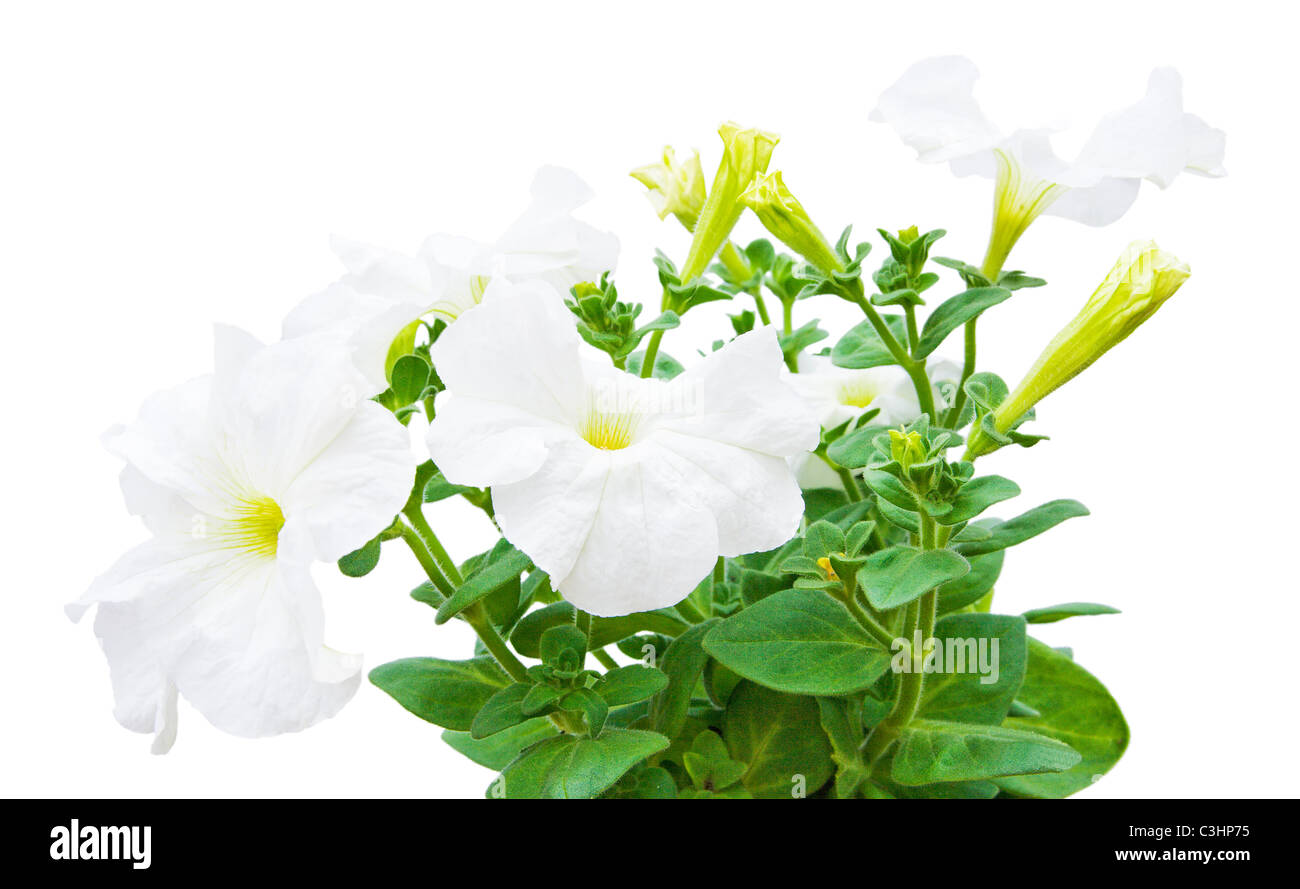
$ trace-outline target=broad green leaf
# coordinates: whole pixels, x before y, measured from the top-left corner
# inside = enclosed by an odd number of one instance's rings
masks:
[[[691,698],[708,656],[701,642],[717,622],[713,619],[691,627],[682,633],[670,644],[658,666],[669,677],[668,685],[651,699],[650,722],[654,730],[672,738],[676,737],[685,721]]]
[[[1027,645],[1024,619],[1014,616],[970,613],[945,616],[936,623],[936,671],[925,676],[920,714],[927,719],[1000,726],[1008,713],[1024,679],[1027,656]]]
[[[509,683],[509,679],[490,657],[478,657],[462,662],[423,657],[398,660],[374,668],[369,675],[370,681],[391,696],[408,711],[425,720],[455,731],[469,731],[476,714],[495,693]]]
[[[934,309],[925,322],[915,357],[927,357],[938,348],[950,333],[987,309],[1011,297],[1011,290],[990,286],[970,289],[947,300]]]
[[[836,439],[827,447],[827,456],[841,467],[852,470],[864,467],[878,453],[874,445],[875,439],[890,427],[875,425],[857,429]]]
[[[338,559],[338,569],[345,575],[349,577],[361,577],[366,575],[375,568],[379,560],[381,551],[381,541],[376,537],[367,542],[364,546]]]
[[[731,758],[722,738],[712,730],[705,730],[695,736],[690,749],[683,754],[682,763],[693,784],[698,789],[712,791],[727,789],[741,780],[747,770],[747,764]]]
[[[970,572],[962,577],[944,584],[939,589],[938,609],[941,614],[963,608],[979,600],[991,590],[999,577],[1005,557],[1004,549],[982,555],[967,557],[971,567]]]
[[[657,379],[671,379],[683,372],[685,366],[660,349],[656,357],[652,376]],[[626,361],[626,369],[631,374],[639,377],[645,353],[644,349],[631,354]]]
[[[520,575],[531,567],[531,559],[502,538],[484,559],[479,562],[475,570],[455,592],[452,596],[438,607],[436,623],[443,624],[470,606],[509,584],[519,581]]]
[[[958,544],[957,551],[966,556],[978,555],[1007,548],[1029,539],[1070,518],[1088,515],[1089,511],[1078,501],[1063,499],[1043,504],[1015,518],[991,527],[991,536],[984,540]]]
[[[906,546],[894,546],[876,553],[869,557],[858,575],[859,582],[865,590],[872,606],[881,610],[888,610],[908,603],[941,584],[960,578],[970,571],[970,563],[950,549],[921,550]]]
[[[580,669],[587,651],[587,635],[574,624],[563,624],[549,628],[542,634],[539,645],[539,656],[544,663],[562,669]]]
[[[869,320],[864,320],[845,333],[832,349],[831,356],[833,364],[846,368],[859,369],[896,364],[896,360],[876,331]],[[888,328],[900,344],[907,340],[906,321],[903,315],[889,314],[882,316]]]
[[[741,566],[740,573],[740,586],[742,600],[746,606],[751,606],[767,597],[790,587],[790,580],[778,574],[772,574],[747,568]]]
[[[655,611],[639,612],[612,618],[591,617],[590,648],[595,650],[639,633],[648,632],[676,636],[689,626],[671,608]],[[574,606],[567,602],[558,602],[527,614],[517,624],[510,636],[510,642],[518,653],[526,657],[536,658],[540,656],[540,641],[542,633],[551,627],[574,622]]]
[[[915,785],[980,780],[1012,775],[1021,775],[1063,771],[1079,763],[1082,757],[1065,743],[1031,732],[992,726],[915,719],[902,731],[891,769],[891,779],[902,785]]]
[[[804,503],[804,515],[807,522],[811,524],[821,519],[828,513],[849,503],[846,493],[842,490],[834,488],[816,488],[802,491]]]
[[[418,400],[428,383],[431,371],[429,363],[419,355],[409,354],[401,357],[393,364],[391,372],[391,388],[398,405],[408,405]]]
[[[897,477],[883,470],[867,469],[862,472],[863,479],[873,492],[896,507],[914,512],[918,509],[916,499]]]
[[[620,780],[614,790],[605,796],[622,799],[677,799],[677,788],[672,776],[666,769],[659,767],[648,767],[632,773]]]
[[[888,669],[890,654],[874,642],[841,603],[812,590],[788,590],[768,597],[715,625],[704,640],[705,651],[741,676],[776,690],[797,694],[828,695],[846,694],[869,687]]]
[[[1083,756],[1082,761],[1068,770],[1049,775],[998,779],[1004,791],[1021,796],[1044,798],[1062,798],[1082,790],[1110,770],[1123,754],[1129,741],[1129,730],[1119,706],[1102,683],[1064,654],[1030,638],[1027,675],[1017,699],[1040,714],[1036,717],[1011,717],[1004,722],[1006,726],[1031,730],[1069,744]]]
[[[742,682],[733,693],[723,717],[723,737],[732,758],[749,764],[741,783],[756,798],[790,798],[795,790],[801,788],[812,796],[834,773],[830,744],[820,725],[818,705],[815,698],[781,693],[750,682]]]
[[[649,698],[663,689],[668,683],[668,676],[658,669],[639,664],[634,664],[613,669],[603,675],[593,688],[611,707],[626,705]]]
[[[1009,499],[1019,495],[1021,488],[1014,482],[1001,476],[991,475],[974,478],[962,485],[952,503],[952,509],[941,516],[936,516],[936,522],[945,525],[957,525],[971,520],[995,503]]]
[[[480,740],[529,720],[530,716],[523,712],[522,703],[534,686],[524,683],[512,683],[491,696],[477,713],[472,720],[469,732],[473,739]]]
[[[479,765],[498,771],[502,769],[525,748],[539,741],[558,735],[559,731],[547,717],[538,717],[530,719],[482,739],[476,739],[469,733],[446,730],[441,737],[448,745]]]
[[[636,730],[610,728],[597,740],[567,734],[541,741],[525,750],[504,768],[500,777],[505,798],[595,798],[608,789],[638,762],[667,747],[668,739],[656,733]]]
[[[1098,603],[1078,602],[1071,602],[1049,607],[1029,610],[1023,613],[1024,619],[1031,624],[1042,624],[1056,622],[1070,617],[1115,614],[1121,613],[1118,609]]]
[[[823,520],[809,526],[804,535],[803,554],[814,561],[831,553],[843,553],[846,547],[846,536],[844,531],[832,522]]]

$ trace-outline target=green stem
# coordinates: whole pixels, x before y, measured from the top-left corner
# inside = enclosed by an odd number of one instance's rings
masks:
[[[908,338],[909,350],[913,355],[918,348],[920,339],[916,317],[915,307],[910,303],[905,303],[904,307],[906,316],[906,323]]]
[[[891,650],[896,637],[869,614],[863,608],[854,595],[846,595],[842,600],[852,615],[868,633],[888,650]]]
[[[661,329],[657,329],[652,332],[643,357],[640,373],[640,378],[649,378],[653,373],[661,341],[665,331]]]
[[[489,651],[508,675],[517,682],[525,682],[529,679],[526,668],[510,649],[492,624],[479,602],[460,612]],[[412,551],[432,583],[444,596],[451,597],[456,587],[444,575],[437,560],[431,551],[423,535],[405,523],[400,523],[399,534]]]
[[[788,335],[793,331],[793,324],[792,320],[794,299],[782,299],[783,315],[783,334]]]
[[[618,662],[611,657],[603,648],[591,652],[597,661],[608,670],[620,668]]]
[[[454,586],[458,587],[463,583],[463,579],[458,569],[428,523],[419,505],[408,504],[407,508],[402,511],[418,533],[436,560],[442,572],[451,582]]]
[[[725,558],[719,555],[714,567],[712,577],[714,588],[725,581]]]
[[[944,425],[949,428],[955,429],[966,401],[965,382],[975,373],[977,336],[976,331],[976,324],[978,316],[965,323],[964,329],[965,352],[962,372],[955,395],[953,405],[946,415]]]
[[[913,383],[922,411],[933,419],[937,419],[934,403],[932,387],[925,369],[925,360],[913,360],[862,291],[859,281],[858,292],[852,299],[862,310],[878,335],[895,360],[905,371]]]
[[[769,326],[771,322],[767,307],[761,292],[761,287],[756,287],[750,292],[755,302],[756,309],[763,326]]]

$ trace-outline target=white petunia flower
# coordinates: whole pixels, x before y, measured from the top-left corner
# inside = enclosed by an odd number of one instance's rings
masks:
[[[1181,76],[1171,68],[1158,68],[1151,74],[1146,96],[1135,105],[1103,117],[1073,162],[1065,162],[1052,151],[1048,129],[1019,130],[1006,137],[984,115],[972,94],[979,72],[968,58],[948,55],[919,62],[882,94],[870,119],[890,124],[923,162],[948,162],[956,175],[976,174],[996,179],[994,237],[990,246],[991,270],[996,271],[1020,235],[1041,214],[1057,215],[1095,226],[1106,225],[1120,218],[1134,202],[1143,178],[1165,189],[1181,171],[1214,177],[1225,175],[1222,165],[1225,135],[1182,109]]]
[[[379,392],[386,387],[386,368],[395,340],[425,316],[451,323],[482,300],[489,280],[545,281],[562,295],[574,284],[596,280],[617,264],[618,238],[575,219],[572,212],[590,200],[593,193],[573,172],[556,167],[542,167],[531,186],[532,205],[495,243],[481,244],[465,238],[445,235],[430,235],[414,257],[340,238],[332,239],[331,245],[349,272],[338,284],[306,299],[284,321],[283,336],[289,338],[324,329],[340,329],[350,333],[355,362]]]
[[[610,616],[669,606],[688,595],[718,558],[777,547],[796,533],[803,507],[798,486],[785,459],[817,445],[816,415],[781,378],[783,361],[773,328],[746,333],[671,381],[642,379],[613,368],[605,355],[584,344],[552,288],[539,282],[513,286],[494,282],[482,306],[448,329],[433,346],[433,358],[447,390],[439,394],[429,434],[430,454],[450,482],[491,487],[496,517],[505,536],[551,576],[555,587],[578,607],[597,615]]]
[[[361,396],[366,384],[337,338],[321,335],[264,346],[238,330],[218,328],[215,372],[149,398],[135,423],[109,431],[105,444],[127,462],[121,481],[129,510],[142,517],[153,538],[125,555],[67,610],[74,620],[98,604],[95,629],[109,663],[118,720],[130,730],[155,733],[154,752],[167,752],[176,736],[176,695],[181,694],[218,728],[237,735],[255,737],[303,729],[336,713],[358,688],[361,659],[323,646],[323,608],[309,571],[312,561],[335,561],[386,528],[408,497],[415,464],[404,429],[387,410]]]
[[[879,411],[864,422],[873,426],[896,426],[911,423],[922,413],[913,382],[901,366],[891,365],[860,369],[841,368],[824,356],[801,354],[799,358],[799,373],[785,375],[788,382],[811,406],[824,429],[833,429],[851,420],[856,420],[871,411]],[[816,454],[806,453],[792,460],[801,488],[807,489],[820,487],[841,488],[841,481],[834,471]],[[944,410],[961,374],[961,368],[950,360],[934,360],[927,367],[937,410]]]

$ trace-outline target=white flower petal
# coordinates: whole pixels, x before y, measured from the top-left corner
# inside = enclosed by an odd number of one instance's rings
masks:
[[[349,271],[345,282],[360,292],[380,296],[391,302],[428,306],[432,302],[442,283],[446,272],[423,259],[335,236],[330,241],[333,250]]]
[[[691,406],[690,412],[661,421],[662,428],[699,437],[707,438],[775,456],[792,456],[816,447],[819,437],[819,424],[815,410],[788,385],[782,377],[783,363],[774,328],[763,327],[741,335],[674,379],[670,384],[678,391],[672,399]]]
[[[356,549],[388,525],[409,497],[415,463],[406,432],[389,411],[369,400],[359,405],[353,417],[340,432],[290,484],[279,499],[287,523],[304,522],[313,540],[315,556],[322,561],[334,561]]]
[[[668,454],[667,464],[682,476],[682,487],[705,506],[716,520],[718,555],[731,556],[771,549],[784,543],[797,533],[804,506],[799,487],[785,458],[740,449],[723,443],[661,430],[646,443],[660,448]]]
[[[449,481],[478,487],[506,484],[524,479],[536,472],[546,458],[548,431],[556,425],[515,406],[469,397],[457,396],[444,392],[437,397],[435,418],[429,425],[426,439],[430,456]]]
[[[869,119],[889,123],[906,144],[917,151],[919,161],[940,162],[991,149],[1000,139],[998,131],[984,115],[973,96],[973,87],[980,74],[970,59],[959,56],[946,56],[924,60],[911,66],[894,85],[883,92]]]
[[[530,479],[493,489],[496,514],[505,536],[551,575],[555,587],[579,608],[602,617],[666,607],[684,598],[710,570],[719,552],[716,521],[709,511],[695,502],[694,495],[660,449],[639,444],[620,451],[601,451],[579,440],[553,444],[547,462]]]
[[[583,409],[584,396],[580,357],[582,343],[571,316],[556,291],[541,282],[512,283],[492,282],[482,304],[445,330],[431,348],[431,357],[448,392],[514,406],[536,416],[562,423],[574,423]]]

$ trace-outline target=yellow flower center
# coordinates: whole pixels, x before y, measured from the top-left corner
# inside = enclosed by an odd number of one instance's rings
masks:
[[[823,556],[817,560],[817,564],[824,572],[828,580],[839,580],[838,576],[834,570],[828,557]]]
[[[285,522],[283,514],[277,502],[270,497],[255,495],[241,498],[232,511],[228,525],[222,533],[223,542],[229,547],[239,549],[254,555],[272,557],[277,553],[278,535]]]
[[[866,408],[874,401],[879,394],[879,387],[871,380],[860,378],[848,380],[841,384],[839,391],[839,400],[842,405],[858,408]]]
[[[632,443],[637,428],[637,416],[631,412],[609,412],[589,409],[585,417],[581,431],[582,437],[594,447],[605,450],[617,450],[625,448]]]

